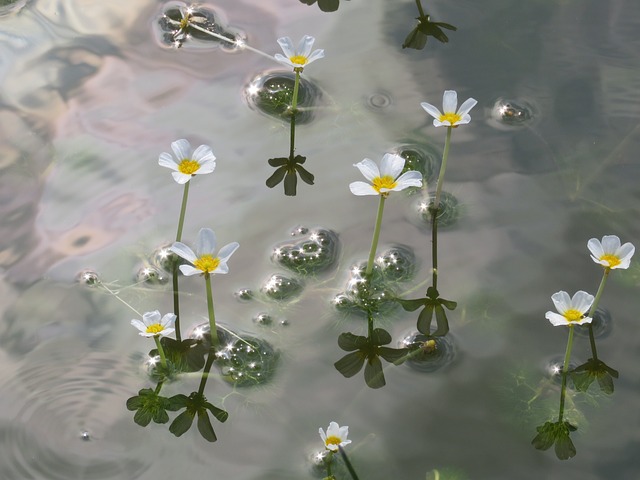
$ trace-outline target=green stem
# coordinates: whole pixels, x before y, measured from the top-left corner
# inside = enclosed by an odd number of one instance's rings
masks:
[[[590,344],[591,345],[592,355],[594,360],[598,360],[597,352],[593,330],[593,326],[592,326],[595,313],[605,286],[606,281],[611,270],[610,268],[605,268],[600,284],[593,303],[589,312],[588,316],[592,318],[592,322],[588,324]]]
[[[451,138],[452,131],[453,127],[449,126],[447,129],[447,134],[443,154],[439,176],[437,182],[436,192],[435,197],[433,204],[434,208],[438,209],[442,189],[443,183],[448,157]]]
[[[438,264],[437,231],[437,227],[438,219],[437,221],[438,207],[431,207],[430,209],[432,224],[432,282],[433,288],[437,290],[438,272]]]
[[[159,339],[159,335],[154,335],[153,339],[154,338],[158,352],[159,352],[161,366],[166,368],[167,366],[167,362],[164,350]]]
[[[179,282],[178,278],[179,274],[179,267],[177,258],[173,265],[172,272],[173,297],[174,309],[173,313],[176,315],[175,327],[176,339],[179,343],[181,341],[181,337],[179,305]],[[184,185],[183,195],[180,214],[176,236],[176,242],[180,242],[182,238],[183,227],[186,214],[186,210],[190,185],[190,181],[187,181]]]
[[[332,477],[332,468],[331,468],[333,453],[330,449],[329,452],[325,460],[327,467],[327,477],[330,478]]]
[[[290,133],[290,161],[293,161],[294,157],[295,143],[295,121],[297,113],[297,105],[299,88],[300,78],[300,73],[299,69],[294,69],[295,73],[296,73],[294,85],[294,89],[292,97],[291,112],[291,119],[290,124],[291,128]]]
[[[207,294],[207,300],[209,321],[210,329],[211,347],[214,351],[219,345],[219,339],[218,339],[213,300],[212,291],[210,274],[208,272],[204,274],[205,278]]]
[[[202,374],[198,391],[199,395],[203,395],[207,380],[216,355],[215,352],[215,348],[211,347],[208,355],[206,363],[203,370],[203,374]]]
[[[353,480],[359,480],[359,479],[355,471],[344,450],[341,446],[338,446],[340,452],[347,468]]]
[[[572,347],[574,330],[573,325],[569,324],[569,334],[564,360],[562,372],[562,376],[561,395],[560,402],[559,415],[558,422],[562,422],[563,418],[565,400],[566,390],[566,382],[569,365],[569,363]]]
[[[423,18],[424,17],[426,16],[424,12],[422,7],[421,2],[420,0],[416,0],[416,4],[419,12],[419,17]]]
[[[372,241],[370,252],[368,259],[367,266],[365,272],[365,276],[368,281],[372,273],[380,232],[386,196],[385,194],[380,194],[380,199]]]
[[[182,235],[185,217],[189,191],[190,181],[187,181],[184,185],[183,195],[180,214],[177,232],[176,237],[176,242],[180,242],[182,238]]]
[[[154,392],[156,395],[159,394],[160,391],[163,385],[164,381],[159,381],[154,391]]]

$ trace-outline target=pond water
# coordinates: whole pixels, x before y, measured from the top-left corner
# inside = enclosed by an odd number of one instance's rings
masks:
[[[149,0],[94,2],[79,0],[32,0],[0,5],[0,209],[0,310],[0,479],[228,478],[237,480],[322,478],[325,472],[311,460],[324,448],[316,431],[334,421],[350,427],[348,454],[361,479],[591,479],[636,478],[639,471],[640,331],[637,327],[639,267],[612,273],[600,303],[610,318],[597,335],[599,356],[621,373],[610,396],[593,386],[584,394],[569,388],[567,414],[579,429],[571,435],[578,454],[565,462],[530,445],[538,426],[556,417],[560,388],[549,372],[564,356],[568,329],[552,327],[544,317],[554,292],[585,290],[595,295],[603,271],[590,260],[586,240],[612,233],[638,245],[640,185],[640,3],[634,0],[498,1],[422,2],[433,19],[457,26],[445,44],[430,36],[424,49],[401,48],[419,13],[413,0],[342,0],[334,13],[294,0],[219,0],[201,5],[214,11],[225,30],[270,55],[280,51],[276,38],[312,35],[326,56],[306,68],[301,77],[313,85],[314,104],[296,130],[296,152],[307,157],[306,167],[316,176],[314,186],[299,182],[295,198],[264,184],[274,170],[266,160],[288,154],[289,124],[259,111],[246,99],[253,81],[269,74],[286,74],[286,67],[248,50],[221,48],[219,43],[189,39],[179,49],[162,42],[161,16],[173,3]],[[439,290],[459,306],[448,314],[451,329],[437,366],[385,364],[386,387],[368,389],[361,374],[346,379],[333,366],[345,353],[337,344],[340,333],[366,334],[366,318],[336,309],[335,299],[345,288],[351,268],[368,257],[378,200],[351,195],[348,184],[362,178],[352,164],[412,145],[440,159],[447,128],[434,128],[420,101],[438,105],[447,88],[478,100],[470,123],[454,130],[444,190],[458,202],[457,217],[439,231]],[[178,138],[210,146],[218,160],[215,173],[192,178],[183,241],[193,246],[200,227],[214,228],[222,245],[236,240],[241,246],[229,262],[230,274],[212,276],[217,322],[233,332],[258,339],[273,358],[266,380],[257,385],[233,385],[216,374],[207,381],[206,398],[229,413],[226,423],[213,422],[218,442],[206,442],[194,428],[178,439],[162,424],[139,427],[124,404],[141,389],[155,386],[143,364],[154,344],[130,326],[134,311],[173,311],[171,283],[138,281],[158,249],[174,241],[183,189],[156,160]],[[397,249],[406,261],[409,279],[396,284],[396,293],[411,299],[424,294],[431,278],[431,232],[419,209],[420,194],[401,193],[387,200],[378,252]],[[312,277],[295,274],[271,258],[275,247],[308,239],[303,228],[329,230],[336,259]],[[200,277],[180,278],[182,330],[207,322],[206,290]],[[416,331],[417,313],[395,308],[378,320],[398,345]],[[274,274],[298,283],[298,294],[279,301],[265,292]],[[163,387],[168,396],[197,390],[201,376],[195,372]],[[571,361],[578,365],[591,357],[587,335],[576,335]],[[118,297],[78,281],[79,272],[93,271]],[[242,299],[243,288],[254,292],[253,299]]]

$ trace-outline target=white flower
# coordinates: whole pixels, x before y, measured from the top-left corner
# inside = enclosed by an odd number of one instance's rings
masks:
[[[442,126],[456,127],[460,125],[469,123],[471,119],[469,112],[478,102],[472,98],[467,99],[460,107],[457,111],[457,92],[452,90],[446,90],[443,96],[443,113],[441,113],[437,107],[425,102],[421,103],[422,108],[434,118],[433,125],[437,127]]]
[[[571,299],[566,291],[560,291],[552,295],[552,300],[559,314],[554,312],[549,311],[545,314],[545,318],[549,320],[554,326],[567,325],[580,325],[591,322],[593,318],[585,316],[594,301],[594,297],[586,292],[582,291],[577,291]]]
[[[629,242],[622,245],[618,236],[614,235],[604,235],[601,242],[595,238],[590,239],[587,244],[588,248],[591,253],[591,257],[593,261],[609,269],[618,269],[616,268],[626,269],[629,267],[631,258],[635,251],[634,245]]]
[[[226,274],[229,270],[227,264],[228,260],[240,245],[236,242],[230,243],[220,249],[217,256],[214,256],[216,245],[216,240],[215,233],[210,228],[202,228],[199,232],[196,244],[196,252],[183,243],[179,242],[175,242],[170,248],[170,250],[191,263],[194,266],[188,265],[180,265],[180,270],[184,275],[189,276],[199,274]]]
[[[144,312],[142,321],[135,319],[131,320],[131,325],[140,330],[139,336],[151,337],[158,336],[162,337],[171,334],[174,330],[173,325],[176,319],[176,315],[172,313],[168,313],[161,318],[160,311]]]
[[[324,57],[324,50],[316,50],[311,53],[311,51],[315,38],[308,35],[303,36],[298,45],[297,49],[294,49],[292,40],[288,37],[282,37],[277,40],[285,55],[279,54],[280,53],[273,55],[277,61],[285,65],[290,66],[301,71],[305,66],[316,60]]]
[[[325,434],[322,428],[319,429],[319,433],[327,449],[334,452],[338,451],[339,447],[343,447],[352,442],[347,439],[348,433],[348,426],[340,427],[337,423],[332,421],[329,425]]]
[[[388,153],[383,156],[380,168],[371,160],[367,158],[356,164],[354,164],[371,184],[365,182],[359,181],[351,183],[349,187],[352,193],[359,196],[368,195],[380,195],[387,196],[390,191],[399,191],[411,187],[422,187],[422,174],[417,171],[408,171],[401,175],[405,163],[405,159],[398,155]]]
[[[206,145],[200,145],[192,154],[190,143],[184,139],[180,139],[170,144],[177,161],[174,158],[171,154],[164,152],[160,154],[158,163],[161,166],[169,168],[173,170],[172,175],[175,181],[180,184],[184,184],[190,180],[193,175],[207,174],[213,172],[216,166],[215,157],[210,147]]]

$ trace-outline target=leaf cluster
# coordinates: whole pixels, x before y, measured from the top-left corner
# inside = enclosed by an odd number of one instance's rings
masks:
[[[447,23],[441,22],[432,22],[429,14],[415,18],[419,21],[416,26],[408,35],[403,43],[402,48],[409,48],[421,50],[425,47],[429,36],[431,36],[442,43],[448,43],[449,39],[442,29],[456,31],[457,27]]]
[[[266,180],[266,184],[269,188],[273,188],[284,180],[284,193],[288,196],[295,196],[297,192],[297,180],[298,174],[305,183],[310,185],[314,185],[314,175],[301,166],[306,162],[306,157],[299,155],[292,156],[284,157],[272,158],[268,160],[269,165],[276,168],[275,172]]]
[[[409,300],[401,299],[396,299],[405,311],[414,311],[422,307],[423,308],[419,315],[417,322],[417,329],[426,336],[445,336],[449,331],[449,326],[448,321],[444,307],[451,311],[457,307],[457,302],[440,298],[439,293],[436,288],[432,286],[427,289],[426,297],[422,298]],[[437,327],[435,332],[431,333],[431,325],[434,314],[436,319]]]
[[[555,452],[558,459],[563,460],[569,459],[576,455],[576,449],[570,437],[570,433],[578,429],[567,421],[548,422],[536,428],[538,433],[531,443],[537,449],[542,450],[546,450],[555,444]]]

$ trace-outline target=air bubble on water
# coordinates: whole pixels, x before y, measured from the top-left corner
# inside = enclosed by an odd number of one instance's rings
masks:
[[[261,288],[261,292],[271,300],[282,301],[290,300],[298,296],[303,291],[303,284],[299,280],[279,274],[272,274],[269,278],[263,285]]]
[[[427,336],[418,332],[411,332],[404,337],[400,343],[400,348],[407,348],[411,350],[410,357],[406,360],[404,364],[417,371],[428,373],[434,372],[443,368],[451,364],[456,359],[456,349],[451,335],[441,336]]]
[[[88,286],[95,286],[100,283],[100,279],[98,273],[92,270],[84,270],[77,274],[77,281],[82,284]]]

